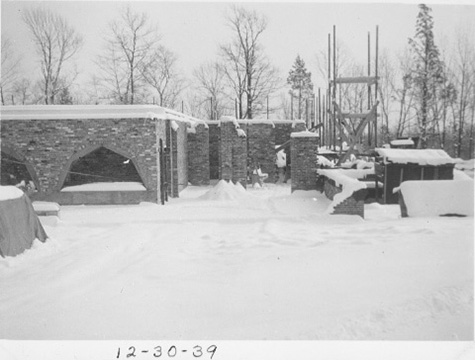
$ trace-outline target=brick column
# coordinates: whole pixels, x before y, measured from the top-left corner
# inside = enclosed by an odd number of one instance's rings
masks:
[[[300,190],[317,190],[317,158],[319,139],[318,134],[305,131],[303,132],[295,132],[291,134],[291,191]]]
[[[240,137],[236,129],[235,124],[231,121],[222,121],[220,125],[220,157],[219,161],[220,179],[231,180],[234,182],[240,182],[245,188],[247,185],[247,141],[246,137]],[[241,125],[241,129],[245,131],[245,129]]]
[[[252,166],[258,162],[261,166],[262,173],[267,173],[269,176],[266,182],[274,182],[275,178],[275,144],[274,129],[272,123],[250,123],[247,125],[248,143],[248,164]]]
[[[203,124],[199,124],[194,128],[194,132],[189,130],[187,135],[188,147],[188,181],[193,185],[208,185],[210,182],[209,139],[209,128]]]
[[[169,170],[168,177],[168,181],[169,185],[168,188],[168,192],[169,196],[174,197],[179,197],[178,180],[178,153],[177,132],[172,128],[170,119],[166,121],[167,142],[167,146],[169,150],[168,161],[167,165]]]

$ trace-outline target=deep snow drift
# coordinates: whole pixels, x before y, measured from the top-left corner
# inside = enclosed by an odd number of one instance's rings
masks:
[[[119,339],[310,340],[326,339],[419,340],[473,340],[473,218],[400,218],[399,206],[366,205],[366,220],[354,216],[326,215],[330,201],[317,192],[296,192],[291,195],[289,185],[267,185],[260,189],[242,189],[221,184],[217,187],[189,187],[164,206],[148,203],[132,206],[62,206],[59,218],[40,217],[50,238],[46,243],[36,243],[34,248],[15,258],[0,259],[0,339],[96,339]]]

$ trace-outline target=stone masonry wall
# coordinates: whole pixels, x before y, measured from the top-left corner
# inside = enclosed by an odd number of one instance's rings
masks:
[[[2,144],[11,148],[24,157],[33,168],[38,178],[39,192],[48,193],[59,191],[62,185],[59,180],[65,177],[70,160],[76,153],[99,146],[106,146],[112,150],[117,149],[121,154],[133,159],[139,173],[147,190],[156,191],[159,177],[159,170],[157,166],[156,136],[155,132],[156,128],[155,120],[147,119],[80,119],[76,120],[1,120],[1,130]]]
[[[209,129],[204,124],[200,124],[195,127],[195,132],[188,132],[187,136],[188,142],[188,179],[191,184],[196,186],[203,185],[209,185],[210,181],[210,145],[209,138],[210,134]]]
[[[300,190],[317,190],[317,157],[319,140],[318,137],[312,136],[305,136],[303,137],[292,137],[291,142],[291,191]]]

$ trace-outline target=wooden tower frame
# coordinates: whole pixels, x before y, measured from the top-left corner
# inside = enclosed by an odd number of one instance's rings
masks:
[[[376,148],[378,143],[377,134],[378,129],[377,122],[378,115],[377,108],[379,103],[378,98],[378,45],[379,29],[376,25],[376,36],[375,67],[374,74],[371,73],[371,48],[370,33],[368,33],[368,72],[367,76],[350,77],[343,77],[337,74],[336,35],[336,27],[334,24],[333,29],[333,50],[331,46],[330,35],[328,33],[328,97],[331,97],[331,102],[328,100],[328,113],[331,120],[327,135],[330,144],[336,151],[337,140],[339,141],[340,157],[339,163],[345,162],[354,154],[358,152],[358,145],[361,143],[365,130],[367,130],[368,142],[368,148]],[[337,94],[339,87],[344,84],[363,84],[367,86],[367,112],[355,113],[344,112],[337,100]],[[348,145],[348,150],[342,154],[342,145],[344,140]],[[338,130],[338,139],[337,136],[337,128]]]

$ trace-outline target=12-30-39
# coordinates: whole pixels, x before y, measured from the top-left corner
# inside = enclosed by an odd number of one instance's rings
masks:
[[[134,358],[148,355],[152,357],[159,358],[161,357],[170,358],[180,357],[180,355],[192,354],[193,357],[198,358],[206,355],[210,357],[208,358],[212,360],[217,350],[217,345],[211,345],[205,348],[201,346],[197,345],[190,349],[180,349],[173,345],[166,348],[161,346],[157,346],[152,349],[139,349],[134,346],[131,346],[126,349],[118,348],[116,358]]]

